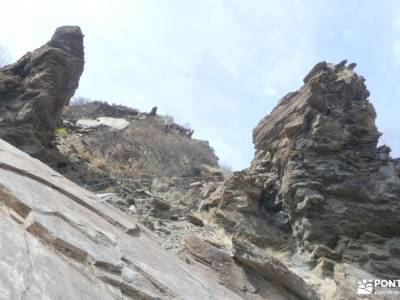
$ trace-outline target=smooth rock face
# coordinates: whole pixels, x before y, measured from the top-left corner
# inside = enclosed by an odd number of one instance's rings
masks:
[[[40,157],[51,141],[57,124],[60,120],[62,109],[70,100],[78,86],[79,79],[83,71],[84,62],[83,41],[83,35],[79,27],[73,26],[65,26],[57,29],[50,41],[36,50],[28,53],[15,63],[0,69],[0,137],[28,153]]]
[[[164,252],[148,231],[120,212],[94,195],[71,182],[55,171],[5,142],[0,140],[0,250],[0,262],[2,271],[0,275],[0,299],[159,299],[242,299],[234,293],[198,272],[176,257]]]

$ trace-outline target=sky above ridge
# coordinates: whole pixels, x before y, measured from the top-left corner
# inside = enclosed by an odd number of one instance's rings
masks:
[[[303,78],[316,62],[323,60],[336,63],[345,58],[357,64],[356,71],[367,79],[366,83],[371,93],[370,99],[377,112],[377,126],[383,134],[380,141],[392,147],[392,156],[400,156],[400,29],[400,1],[352,0],[323,1],[211,0],[109,0],[34,0],[0,0],[0,45],[6,47],[11,56],[15,59],[47,42],[57,26],[79,25],[85,35],[85,68],[76,95],[126,105],[146,111],[157,105],[160,113],[172,115],[179,124],[189,123],[195,131],[194,137],[210,141],[222,163],[236,170],[247,167],[253,157],[252,130],[263,117],[269,113],[282,96],[301,87]]]

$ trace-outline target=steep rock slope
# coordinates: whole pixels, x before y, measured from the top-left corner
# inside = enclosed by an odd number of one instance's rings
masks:
[[[83,70],[84,61],[83,42],[83,35],[79,27],[71,26],[65,26],[57,29],[50,41],[36,50],[28,53],[15,63],[0,69],[0,137],[11,143],[29,154],[46,158],[46,148],[49,148],[54,134],[54,130],[60,119],[62,110],[69,101],[78,86],[79,79]]]
[[[42,163],[0,140],[0,261],[3,268],[0,277],[0,299],[239,299],[241,298],[181,260],[163,251],[147,230],[108,204],[102,202],[94,195],[76,185]]]

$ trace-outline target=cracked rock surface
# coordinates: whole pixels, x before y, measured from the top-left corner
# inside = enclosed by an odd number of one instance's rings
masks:
[[[354,64],[347,65],[345,60],[338,64],[318,63],[304,79],[304,85],[299,89],[284,96],[268,116],[262,119],[253,131],[253,140],[256,150],[255,157],[248,169],[235,173],[223,183],[211,189],[204,188],[203,212],[208,223],[222,230],[224,236],[235,245],[243,243],[248,249],[242,253],[247,258],[255,249],[282,248],[288,249],[290,262],[303,268],[306,274],[318,274],[320,279],[335,282],[329,289],[333,293],[328,297],[320,290],[320,297],[328,299],[357,299],[357,280],[368,278],[395,279],[400,276],[400,268],[398,251],[400,238],[400,189],[399,160],[390,157],[390,148],[386,146],[377,147],[380,134],[375,125],[376,112],[368,99],[369,92],[365,85],[365,79],[354,71]],[[262,263],[254,264],[257,257],[250,262],[261,271]]]
[[[207,277],[176,257],[164,251],[147,230],[107,203],[100,202],[96,196],[74,184],[42,163],[0,139],[0,231],[2,235],[0,242],[0,259],[2,271],[0,278],[0,299],[241,299],[237,295]]]

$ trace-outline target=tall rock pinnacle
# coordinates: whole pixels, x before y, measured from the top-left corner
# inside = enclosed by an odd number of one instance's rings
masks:
[[[250,168],[235,173],[212,193],[206,203],[212,222],[223,229],[232,240],[234,248],[252,244],[254,248],[282,247],[298,253],[326,276],[333,278],[347,278],[337,282],[339,294],[348,288],[353,291],[360,277],[355,275],[365,271],[367,278],[398,278],[400,271],[398,256],[400,229],[400,189],[399,162],[389,156],[390,150],[387,146],[377,147],[380,134],[375,125],[376,112],[368,99],[369,93],[364,83],[365,79],[354,71],[355,63],[346,66],[347,60],[338,64],[318,63],[304,79],[304,85],[299,89],[283,97],[273,111],[261,121],[253,131],[253,141],[257,152]],[[240,261],[243,250],[238,248],[236,256]]]
[[[40,156],[43,151],[50,143],[56,126],[61,116],[62,109],[66,105],[77,89],[80,77],[83,71],[84,64],[83,35],[79,27],[75,26],[64,26],[57,29],[50,41],[41,47],[25,55],[14,64],[5,67],[0,70],[0,137],[28,153],[35,156]]]
[[[380,134],[375,125],[376,114],[372,105],[367,99],[369,92],[364,84],[364,79],[344,64],[333,65],[323,62],[316,65],[304,79],[305,85],[297,91],[284,97],[270,115],[263,119],[254,130],[253,137],[257,155],[250,168],[266,178],[265,184],[268,188],[261,201],[267,207],[278,207],[289,214],[294,237],[306,247],[316,243],[335,248],[344,236],[358,239],[365,231],[387,236],[400,231],[400,221],[397,215],[400,211],[399,180],[395,173],[394,163],[389,159],[387,147],[376,148]]]

